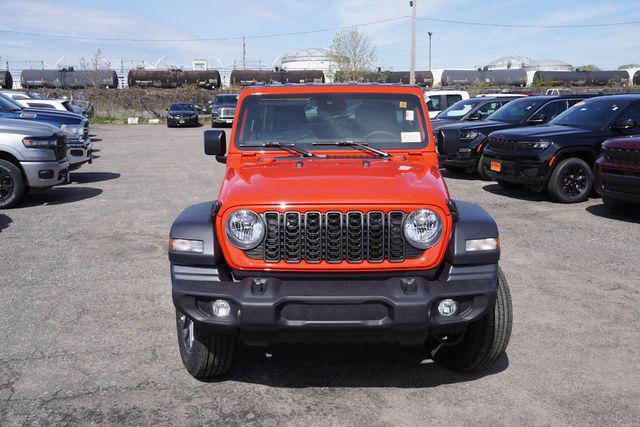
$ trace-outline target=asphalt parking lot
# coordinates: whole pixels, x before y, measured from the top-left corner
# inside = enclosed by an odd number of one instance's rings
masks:
[[[33,423],[174,424],[233,423],[313,425],[348,424],[640,424],[640,215],[626,217],[609,215],[598,198],[574,205],[558,205],[535,193],[505,191],[495,184],[449,175],[447,181],[453,197],[479,203],[495,217],[501,230],[502,265],[512,290],[515,323],[507,355],[488,371],[472,376],[452,373],[425,360],[420,349],[386,345],[290,345],[247,352],[224,381],[207,383],[195,381],[181,365],[176,337],[166,245],[170,223],[186,205],[215,198],[225,167],[202,153],[202,129],[168,129],[162,126],[94,126],[98,159],[72,175],[73,183],[41,194],[29,195],[19,208],[0,212],[0,403],[1,424]]]

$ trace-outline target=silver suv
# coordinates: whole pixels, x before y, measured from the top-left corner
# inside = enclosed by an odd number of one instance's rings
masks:
[[[27,189],[46,189],[65,182],[68,178],[69,164],[67,157],[67,150],[66,135],[52,125],[36,122],[12,119],[0,119],[0,209],[12,207],[19,203]]]

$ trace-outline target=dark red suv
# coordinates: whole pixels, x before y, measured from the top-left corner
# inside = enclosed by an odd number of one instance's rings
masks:
[[[602,153],[596,164],[596,183],[598,191],[602,196],[605,206],[613,211],[623,210],[629,203],[640,204],[640,137],[631,137],[610,139],[604,142],[602,148]]]

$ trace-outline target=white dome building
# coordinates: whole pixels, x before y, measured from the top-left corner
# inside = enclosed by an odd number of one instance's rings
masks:
[[[332,70],[329,49],[323,48],[307,48],[305,49],[301,49],[282,56],[281,61],[281,68],[286,71],[303,70],[323,70],[326,79],[327,76],[332,76]]]
[[[562,61],[557,60],[553,60],[545,59],[547,60],[532,61],[527,68],[526,66],[527,71],[573,71],[574,67],[570,64]]]
[[[518,69],[524,69],[528,67],[534,61],[528,57],[520,56],[506,56],[497,59],[486,65],[486,70],[495,70]]]

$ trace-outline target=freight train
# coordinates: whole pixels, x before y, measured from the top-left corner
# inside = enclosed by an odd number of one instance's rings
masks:
[[[640,69],[635,69],[611,71],[526,71],[522,69],[498,70],[469,70],[441,69],[430,71],[416,71],[416,85],[432,87],[470,86],[501,86],[522,87],[545,86],[615,86],[640,85]],[[360,73],[356,79],[350,79],[346,73],[338,71],[333,78],[337,82],[350,82],[409,83],[409,71],[385,71]]]
[[[175,88],[189,85],[193,85],[209,89],[215,89],[221,87],[221,78],[218,70],[196,70],[192,71],[172,70],[155,70],[135,69],[128,72],[128,87],[135,87]]]
[[[13,79],[11,74],[8,70],[6,71],[0,71],[0,88],[5,89],[12,89],[13,85]]]
[[[81,89],[93,87],[102,88],[118,88],[118,78],[115,70],[79,70],[77,71],[72,68],[66,68],[63,69],[23,70],[21,74],[20,83],[23,89],[47,88],[68,89]]]

